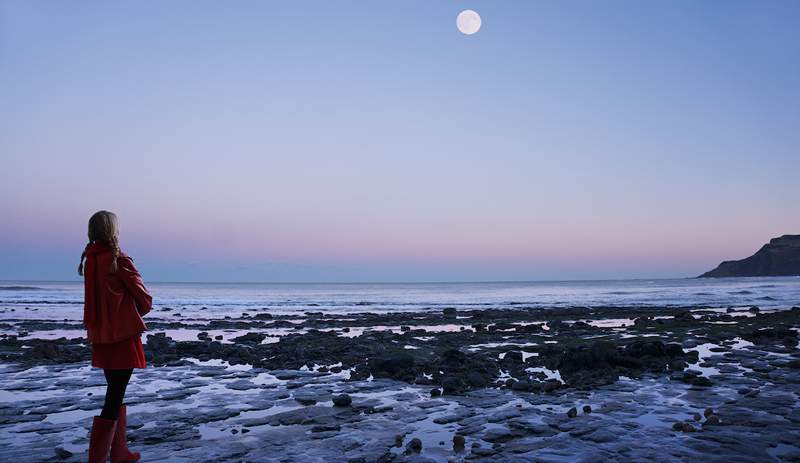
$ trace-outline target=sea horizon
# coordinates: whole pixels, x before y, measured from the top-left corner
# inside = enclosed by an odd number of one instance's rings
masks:
[[[152,284],[202,284],[281,285],[400,285],[481,284],[571,283],[609,282],[630,281],[662,281],[685,280],[740,280],[764,278],[793,279],[800,279],[800,276],[749,276],[727,277],[703,277],[699,276],[689,277],[677,277],[659,277],[611,278],[542,279],[498,280],[457,280],[425,281],[404,280],[400,281],[372,281],[368,280],[338,281],[215,281],[147,280]],[[0,283],[84,283],[81,278],[67,280],[59,279],[0,279]]]

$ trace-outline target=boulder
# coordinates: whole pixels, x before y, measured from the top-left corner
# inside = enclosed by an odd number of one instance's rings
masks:
[[[450,376],[443,379],[442,384],[443,394],[447,394],[454,395],[462,394],[465,390],[465,386],[463,381],[459,378],[454,376]]]
[[[421,452],[422,450],[422,441],[418,438],[414,438],[410,440],[406,447],[406,453],[410,454],[414,453],[416,454]]]
[[[352,399],[350,395],[346,394],[340,394],[332,397],[333,404],[339,407],[343,407],[351,405]]]

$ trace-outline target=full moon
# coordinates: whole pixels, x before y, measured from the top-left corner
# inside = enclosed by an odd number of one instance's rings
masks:
[[[467,35],[471,35],[479,31],[481,24],[481,18],[478,13],[472,10],[465,10],[458,14],[456,24],[460,32]]]

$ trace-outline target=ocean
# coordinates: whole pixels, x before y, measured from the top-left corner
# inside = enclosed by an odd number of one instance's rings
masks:
[[[480,309],[486,308],[535,307],[553,308],[581,306],[647,306],[660,307],[702,305],[714,307],[749,306],[778,309],[800,305],[800,277],[758,277],[753,278],[697,279],[660,279],[538,282],[350,284],[189,283],[148,283],[156,308],[170,307],[172,311],[153,311],[147,318],[173,318],[173,311],[179,311],[184,319],[200,318],[207,319],[237,316],[244,312],[268,312],[274,314],[301,314],[308,311],[334,313],[419,311],[440,310],[444,307]],[[80,320],[82,316],[83,292],[82,282],[52,282],[0,281],[0,319],[20,319]]]

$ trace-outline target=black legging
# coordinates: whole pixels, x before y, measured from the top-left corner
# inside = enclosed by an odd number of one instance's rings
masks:
[[[124,395],[133,370],[129,369],[119,370],[121,369],[103,369],[107,383],[107,388],[104,405],[100,416],[105,419],[112,420],[116,420],[119,415],[119,410],[123,402]]]

